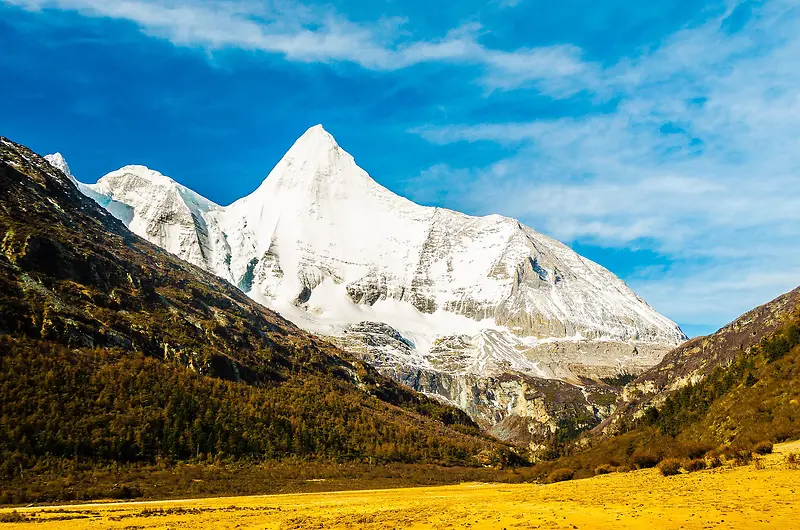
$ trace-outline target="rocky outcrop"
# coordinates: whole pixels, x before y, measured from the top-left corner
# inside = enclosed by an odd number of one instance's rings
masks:
[[[331,341],[376,367],[381,373],[418,391],[465,410],[483,429],[503,440],[537,449],[545,442],[562,437],[569,438],[580,432],[594,427],[611,414],[620,389],[585,377],[571,383],[559,380],[532,376],[506,366],[480,373],[470,372],[467,368],[473,359],[463,351],[471,349],[470,337],[452,336],[441,339],[431,349],[430,363],[423,367],[414,357],[414,345],[394,329],[383,323],[363,322],[348,327],[343,336],[330,337]]]

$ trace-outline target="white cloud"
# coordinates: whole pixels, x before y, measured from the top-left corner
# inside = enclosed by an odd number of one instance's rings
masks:
[[[263,3],[250,1],[168,0],[4,0],[9,3],[31,10],[41,10],[47,8],[76,11],[85,16],[114,18],[134,22],[145,34],[166,39],[177,45],[197,46],[213,50],[228,47],[279,53],[296,60],[356,60],[361,63],[375,65],[385,60],[382,49],[375,43],[372,31],[352,23],[334,13],[323,10],[316,12],[295,3]],[[363,52],[358,58],[354,57],[356,50]]]
[[[542,92],[553,95],[568,96],[584,88],[588,78],[597,72],[597,67],[582,60],[580,48],[568,45],[544,47],[510,52],[484,50],[483,61],[487,68],[487,73],[483,79],[483,84],[492,89],[515,89],[531,84],[539,87]]]
[[[580,60],[580,50],[572,46],[562,45],[507,51],[488,49],[480,43],[481,26],[473,23],[454,28],[439,39],[414,40],[400,29],[404,21],[399,19],[381,20],[370,23],[355,23],[328,7],[312,8],[291,0],[264,2],[249,0],[0,0],[28,10],[57,9],[77,12],[88,17],[107,17],[135,23],[146,35],[166,39],[176,45],[200,47],[209,50],[232,48],[279,54],[292,61],[352,63],[369,70],[385,71],[406,68],[420,63],[441,62],[478,66],[484,70],[483,83],[490,88],[510,88],[524,84],[530,84],[553,96],[566,97],[575,91],[576,76],[589,68]]]
[[[493,0],[502,8],[511,8],[519,6],[525,0]]]
[[[753,17],[736,33],[728,33],[725,18],[678,32],[654,50],[603,69],[588,68],[576,72],[588,93],[620,100],[613,111],[586,116],[515,123],[426,126],[414,130],[433,143],[494,142],[515,149],[515,154],[481,170],[452,169],[438,164],[414,183],[424,187],[417,197],[445,196],[444,202],[481,214],[500,210],[560,239],[613,247],[647,247],[675,260],[669,272],[628,279],[654,306],[679,321],[721,325],[746,310],[800,283],[800,190],[800,70],[796,59],[800,56],[800,12],[793,1],[771,1],[753,10]]]
[[[800,275],[800,267],[795,260],[793,266],[786,266],[773,270],[762,262],[755,262],[743,267],[741,263],[719,264],[707,268],[693,267],[690,275],[683,271],[679,274],[663,273],[627,279],[629,285],[646,300],[656,302],[659,310],[682,322],[703,326],[720,327],[750,309],[762,304],[772,298],[797,286]],[[791,258],[796,260],[800,256],[790,249]]]

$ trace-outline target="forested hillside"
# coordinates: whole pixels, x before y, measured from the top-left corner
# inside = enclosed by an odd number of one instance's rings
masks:
[[[64,175],[27,149],[0,137],[0,454],[2,479],[10,485],[68,461],[91,465],[191,461],[312,459],[319,461],[407,462],[476,465],[517,459],[508,447],[483,436],[465,413],[406,390],[329,344],[313,338],[222,281],[140,239],[75,188]]]
[[[601,471],[653,466],[668,458],[701,461],[694,466],[711,465],[726,457],[733,459],[748,458],[753,450],[800,437],[800,289],[796,289],[744,315],[712,336],[695,339],[667,355],[662,363],[644,374],[626,388],[627,401],[622,400],[613,421],[575,443],[553,447],[549,456],[557,458],[543,466],[544,472],[560,467],[576,470],[579,476]],[[649,394],[643,396],[643,389],[650,389]],[[661,381],[660,388],[652,382]]]

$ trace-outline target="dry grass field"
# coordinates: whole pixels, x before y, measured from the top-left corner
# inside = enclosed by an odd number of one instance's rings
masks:
[[[55,507],[30,507],[0,510],[0,529],[125,529],[129,530],[207,528],[268,529],[331,528],[413,529],[484,528],[490,529],[579,528],[594,529],[639,528],[800,528],[800,470],[786,462],[789,453],[800,453],[800,441],[776,446],[775,452],[748,466],[726,467],[663,478],[657,469],[605,475],[589,479],[545,485],[528,484],[514,485],[482,484],[475,483],[441,487],[145,502],[101,503]]]

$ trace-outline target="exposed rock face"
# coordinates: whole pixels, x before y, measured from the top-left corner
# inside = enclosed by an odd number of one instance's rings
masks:
[[[711,374],[717,367],[726,366],[768,336],[772,334],[785,322],[786,318],[800,310],[800,287],[746,313],[712,335],[694,338],[666,354],[660,363],[646,371],[633,382],[625,387],[614,413],[596,428],[598,433],[615,433],[622,424],[639,418],[647,408],[660,406],[670,395],[691,383],[696,383]]]
[[[470,336],[453,336],[443,337],[431,346],[428,366],[421,366],[415,356],[414,345],[394,329],[383,323],[363,322],[348,327],[342,336],[330,337],[334,343],[355,354],[377,368],[382,373],[412,388],[460,408],[468,413],[478,424],[499,438],[516,443],[533,447],[562,431],[573,434],[596,425],[611,413],[619,392],[618,388],[584,378],[568,383],[557,379],[532,376],[525,372],[513,369],[510,363],[493,368],[482,373],[470,369],[475,347]],[[502,341],[502,334],[488,331],[486,339],[490,341],[493,334]],[[619,370],[609,370],[617,375]]]
[[[162,175],[139,166],[129,166],[104,177],[95,185],[85,186],[98,201],[136,233],[187,260],[219,275],[303,328],[333,340],[409,386],[458,404],[487,427],[517,415],[550,424],[526,396],[558,379],[579,386],[561,394],[575,397],[555,400],[578,403],[599,421],[603,414],[585,399],[585,379],[624,373],[637,373],[657,363],[665,351],[686,339],[677,326],[651,308],[609,271],[515,220],[497,215],[473,217],[449,210],[421,206],[396,195],[370,178],[320,125],[309,129],[292,147],[255,192],[222,208]],[[553,412],[547,394],[541,406]]]

